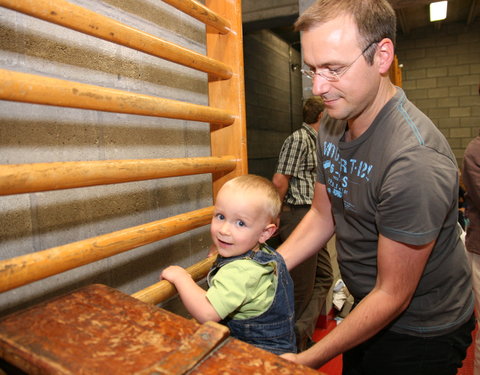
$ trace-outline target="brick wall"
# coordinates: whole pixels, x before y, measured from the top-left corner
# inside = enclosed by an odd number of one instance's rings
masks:
[[[433,24],[427,28],[413,31],[410,35],[405,36],[399,35],[397,42],[397,52],[399,63],[403,65],[403,87],[410,100],[429,116],[447,138],[456,156],[459,166],[461,165],[465,148],[469,141],[477,135],[480,127],[480,97],[478,93],[478,86],[480,82],[480,19],[468,27],[464,24],[442,25],[438,31]]]

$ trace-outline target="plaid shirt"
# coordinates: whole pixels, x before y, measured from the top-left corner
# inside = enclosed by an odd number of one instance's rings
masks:
[[[283,203],[294,205],[304,205],[312,203],[316,174],[317,159],[316,148],[316,142],[317,132],[310,126],[304,123],[301,128],[292,133],[284,142],[281,149],[276,172],[285,175],[291,176],[289,187]]]

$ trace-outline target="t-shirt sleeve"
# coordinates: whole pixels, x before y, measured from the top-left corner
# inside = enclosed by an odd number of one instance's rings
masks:
[[[394,161],[388,169],[381,187],[376,218],[376,222],[379,232],[386,237],[396,241],[407,243],[413,245],[420,245],[425,244],[437,238],[443,224],[456,201],[458,190],[452,182],[457,178],[457,166],[444,155],[427,147],[417,147],[404,153]]]

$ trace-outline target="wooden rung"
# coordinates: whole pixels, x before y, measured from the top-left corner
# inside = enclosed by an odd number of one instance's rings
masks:
[[[120,160],[95,161],[61,162],[24,164],[10,165],[0,165],[0,195],[7,195],[81,187],[128,182],[160,178],[227,171],[231,171],[235,168],[236,160],[234,156],[225,156],[223,157],[209,157],[166,159]]]
[[[110,18],[63,0],[0,0],[0,6],[8,8],[53,23],[99,38],[118,44],[201,71],[212,74],[223,79],[229,79],[232,75],[232,69],[222,62],[161,39],[155,36],[136,29]]]
[[[230,22],[217,14],[202,4],[194,0],[162,0],[165,2],[187,14],[195,18],[204,23],[213,27],[218,30],[222,34],[226,34],[231,31],[230,27]]]
[[[169,237],[209,224],[213,213],[213,207],[208,207],[161,220],[133,227],[84,240],[13,258],[0,261],[0,293],[50,276],[114,255]]]
[[[177,291],[173,284],[166,280],[161,281],[131,295],[144,302],[153,304],[155,305],[175,295]],[[192,279],[196,281],[200,280],[206,276],[211,268],[216,259],[216,256],[211,256],[187,268],[186,271],[191,275]]]
[[[0,69],[0,100],[6,100],[67,107],[113,112],[181,119],[229,125],[233,123],[235,117],[225,110],[146,95],[71,81]]]

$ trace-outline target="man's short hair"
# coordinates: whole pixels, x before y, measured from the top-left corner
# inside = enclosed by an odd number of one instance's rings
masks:
[[[305,102],[303,106],[303,121],[307,124],[312,124],[317,122],[319,115],[323,112],[324,108],[324,104],[322,99],[318,97],[309,97]]]
[[[357,26],[360,39],[359,44],[360,49],[363,50],[369,45],[375,42],[379,42],[385,38],[389,38],[395,45],[396,37],[396,17],[395,12],[387,0],[317,0],[299,17],[294,26],[296,31],[307,31],[319,25],[329,21],[341,15],[351,15]],[[375,49],[371,49],[365,53],[366,60],[371,64],[372,63]]]

